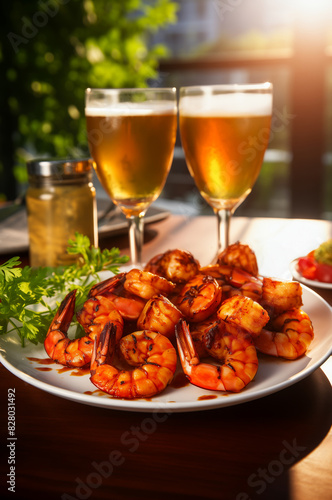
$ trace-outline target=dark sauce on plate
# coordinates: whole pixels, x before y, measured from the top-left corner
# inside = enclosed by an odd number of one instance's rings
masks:
[[[65,366],[61,366],[61,368],[57,368],[56,371],[60,374],[69,371],[71,376],[82,376],[87,375],[91,372],[90,371],[89,367],[81,368],[69,367]],[[46,358],[26,357],[29,361],[37,363],[41,365],[46,365],[55,364],[54,360],[50,358]],[[52,371],[52,368],[47,367],[36,367],[37,370],[45,372],[48,371]]]
[[[55,362],[50,358],[41,358],[31,357],[27,357],[28,360],[34,362],[35,362],[42,365],[47,365],[52,364]]]
[[[219,396],[215,395],[203,395],[199,397],[196,399],[199,401],[210,400],[215,399]]]

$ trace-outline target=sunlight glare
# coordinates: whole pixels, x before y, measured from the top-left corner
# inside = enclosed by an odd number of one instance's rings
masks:
[[[331,9],[331,0],[291,0],[290,4],[292,5],[295,15],[299,15],[303,18],[305,18],[310,21],[314,22],[319,19],[322,19],[327,12]]]

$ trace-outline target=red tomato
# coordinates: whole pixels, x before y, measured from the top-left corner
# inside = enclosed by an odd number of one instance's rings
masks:
[[[317,266],[316,271],[316,279],[319,281],[323,282],[332,283],[332,266],[327,264],[323,264],[317,263],[316,266]]]
[[[307,256],[299,258],[298,263],[298,270],[302,275],[305,279],[314,280],[322,282],[332,283],[332,266],[325,264],[321,264],[317,262],[314,258],[314,250],[307,255]]]
[[[316,278],[316,265],[314,259],[309,255],[305,257],[301,257],[298,261],[298,269],[304,278],[311,280],[315,280]]]

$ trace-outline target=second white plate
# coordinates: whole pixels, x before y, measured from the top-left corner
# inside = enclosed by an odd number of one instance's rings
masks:
[[[332,289],[332,283],[328,283],[315,280],[309,280],[305,278],[299,273],[297,269],[297,265],[300,258],[293,260],[290,265],[290,270],[294,279],[308,286],[309,286],[326,289]]]

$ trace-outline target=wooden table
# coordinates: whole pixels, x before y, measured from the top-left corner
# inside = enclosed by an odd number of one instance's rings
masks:
[[[331,431],[332,409],[331,386],[332,366],[331,357],[323,366],[303,380],[284,390],[252,402],[208,411],[184,413],[141,413],[110,410],[71,402],[44,392],[25,383],[0,366],[1,428],[1,498],[64,499],[175,499],[211,499],[244,500],[252,499],[327,500],[332,499],[332,435]],[[230,239],[250,244],[256,253],[261,274],[290,279],[289,263],[332,236],[332,224],[325,221],[278,219],[249,219],[234,217]],[[173,216],[146,228],[145,260],[169,248],[188,248],[203,265],[208,263],[214,255],[216,243],[216,225],[213,217],[188,218],[183,216]],[[6,446],[8,416],[7,411],[8,392],[14,389],[16,402],[15,493],[8,491],[10,448]],[[101,240],[101,246],[118,246],[123,254],[128,252],[126,235]],[[316,288],[317,292],[332,305],[332,291]],[[23,262],[28,263],[28,254],[22,254]]]

